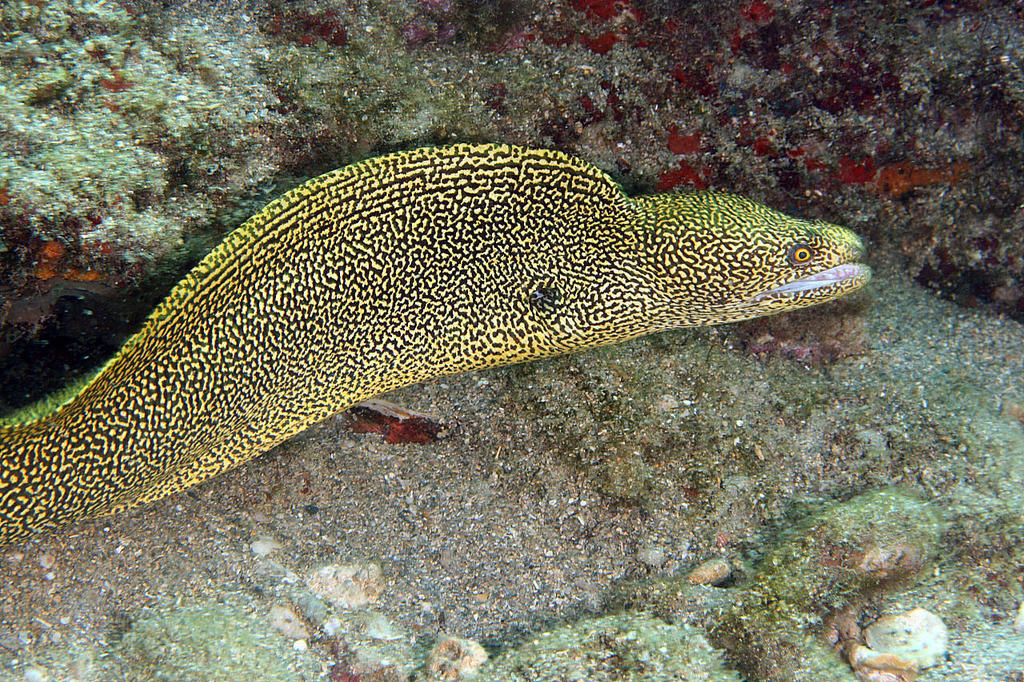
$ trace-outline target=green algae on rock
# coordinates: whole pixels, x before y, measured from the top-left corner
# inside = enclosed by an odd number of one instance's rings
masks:
[[[797,620],[802,620],[800,613],[829,611],[843,607],[855,596],[884,584],[890,586],[902,579],[912,577],[928,560],[943,528],[941,516],[935,506],[892,490],[878,490],[828,506],[804,522],[777,547],[770,550],[755,566],[756,575],[750,591],[767,603],[778,602],[794,607]]]
[[[930,557],[944,524],[932,506],[896,492],[884,490],[864,494],[845,503],[837,503],[813,515],[776,548],[772,549],[756,564],[754,577],[736,604],[713,629],[713,641],[726,646],[740,658],[740,667],[767,680],[853,679],[850,672],[835,654],[826,648],[823,623],[827,616],[869,595],[872,591],[892,587],[913,577]]]
[[[276,119],[264,104],[274,98],[258,81],[239,51],[221,47],[209,32],[196,25],[182,24],[166,34],[153,33],[121,3],[4,1],[0,21],[3,58],[0,71],[8,97],[0,98],[0,177],[7,185],[4,213],[18,217],[34,236],[67,240],[90,262],[119,261],[115,267],[158,261],[178,247],[190,229],[213,222],[227,194],[251,193],[257,181],[265,181],[273,162],[255,129]],[[203,81],[201,63],[219,74],[219,83]]]
[[[660,682],[670,679],[715,682],[739,682],[740,677],[723,666],[721,652],[713,648],[701,632],[693,627],[672,625],[645,613],[623,613],[578,621],[543,633],[483,664],[477,674],[480,682],[560,682],[566,680],[586,680],[590,682],[610,682],[627,679],[637,682]]]
[[[122,672],[127,679],[152,680],[156,682],[236,682],[240,680],[266,680],[270,682],[296,682],[308,678],[285,662],[296,655],[281,638],[257,628],[252,620],[241,610],[224,604],[211,603],[176,607],[164,606],[134,622],[118,643],[116,650],[123,665]]]
[[[879,490],[825,507],[786,533],[782,543],[769,550],[752,569],[752,578],[733,588],[715,588],[692,585],[686,576],[621,586],[609,602],[614,607],[647,609],[674,622],[700,622],[707,628],[711,642],[730,652],[730,658],[741,671],[762,680],[854,680],[852,670],[826,645],[825,622],[830,615],[877,593],[910,582],[931,556],[944,525],[938,512],[930,505],[891,490]]]
[[[934,506],[891,490],[878,490],[826,507],[803,523],[782,544],[770,550],[755,566],[755,575],[736,603],[712,629],[712,640],[740,657],[739,668],[766,680],[808,680],[852,678],[852,674],[825,643],[824,622],[828,616],[879,591],[908,583],[929,560],[944,526],[941,516]]]

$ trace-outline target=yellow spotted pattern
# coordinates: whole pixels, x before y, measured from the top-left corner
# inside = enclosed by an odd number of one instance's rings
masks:
[[[669,328],[737,320],[829,300],[863,284],[860,280],[813,295],[749,302],[756,293],[803,275],[786,258],[796,242],[812,249],[811,266],[822,268],[855,260],[861,249],[859,239],[841,227],[790,218],[741,197],[711,193],[630,198],[599,169],[561,153],[499,145],[457,145],[396,153],[348,166],[311,180],[275,200],[231,234],[171,291],[142,327],[87,385],[60,407],[32,422],[0,426],[0,544],[80,519],[93,518],[179,491],[246,461],[330,415],[384,391],[443,375],[579,350]]]

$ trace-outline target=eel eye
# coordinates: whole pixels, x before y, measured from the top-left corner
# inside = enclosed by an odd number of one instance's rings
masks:
[[[791,265],[802,265],[810,262],[813,256],[813,251],[811,247],[805,244],[798,244],[791,247],[788,252],[787,257],[788,260]]]

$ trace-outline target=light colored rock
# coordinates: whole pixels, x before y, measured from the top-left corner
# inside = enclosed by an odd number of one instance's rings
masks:
[[[1016,617],[1014,621],[1014,628],[1016,632],[1020,633],[1024,633],[1024,602],[1022,602],[1019,607]]]
[[[370,563],[356,564],[322,566],[307,577],[306,582],[310,589],[320,597],[329,601],[337,608],[344,609],[358,608],[377,601],[380,597],[382,589],[382,570],[377,564]]]
[[[864,630],[867,646],[876,652],[896,654],[902,658],[913,661],[922,668],[928,668],[941,662],[947,650],[948,642],[948,632],[946,627],[938,616],[922,608],[916,608],[908,612],[883,616]]]
[[[395,641],[403,639],[405,633],[394,625],[384,616],[378,613],[365,613],[363,619],[363,630],[365,634],[373,639],[385,641]]]
[[[257,557],[262,557],[267,555],[274,551],[281,549],[282,545],[272,538],[267,536],[260,536],[259,538],[250,544],[250,548]]]
[[[912,682],[917,677],[918,667],[916,662],[895,654],[878,652],[859,644],[854,644],[847,653],[847,658],[858,679],[864,682]]]
[[[342,625],[341,621],[336,617],[331,617],[322,624],[322,629],[327,636],[333,637],[341,631]]]
[[[44,669],[34,665],[28,665],[24,670],[24,676],[25,682],[45,682],[49,679]]]
[[[475,673],[478,668],[487,660],[487,654],[483,647],[476,642],[471,640],[453,637],[449,637],[437,643],[428,656],[427,663],[427,670],[431,680],[450,682],[455,682]]]
[[[679,402],[672,394],[664,394],[658,398],[655,403],[656,407],[661,411],[666,412],[670,412],[679,408]]]
[[[270,624],[275,631],[288,638],[294,640],[303,640],[308,638],[309,634],[308,630],[296,613],[289,606],[279,604],[272,607],[269,614]]]
[[[212,682],[242,681],[279,682],[298,679],[293,665],[297,659],[281,637],[273,633],[262,623],[254,621],[243,607],[215,602],[186,605],[177,604],[167,601],[133,622],[114,649],[121,671],[116,679],[136,680],[172,680],[176,681],[201,680]],[[105,674],[95,679],[115,679]]]

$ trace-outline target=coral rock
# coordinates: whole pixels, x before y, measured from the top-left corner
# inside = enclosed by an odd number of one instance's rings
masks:
[[[922,608],[916,608],[908,612],[883,616],[865,630],[865,639],[870,648],[878,652],[894,654],[914,662],[922,668],[931,667],[941,662],[947,650],[948,634],[946,626],[938,616]]]
[[[455,681],[463,679],[468,675],[472,675],[487,659],[487,652],[475,641],[452,637],[448,637],[437,644],[429,654],[427,665],[430,680]]]
[[[881,653],[856,643],[848,653],[848,659],[858,678],[866,682],[910,682],[916,678],[918,666],[912,661],[891,653]]]
[[[314,593],[331,602],[336,608],[347,609],[358,608],[377,601],[380,597],[382,572],[377,564],[349,564],[347,565],[327,565],[313,572],[307,579],[307,584]]]
[[[309,631],[298,616],[290,606],[278,604],[272,607],[269,614],[271,628],[287,638],[294,640],[304,640],[309,638]]]

